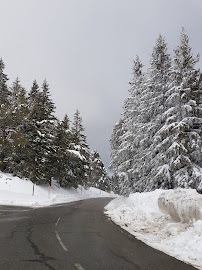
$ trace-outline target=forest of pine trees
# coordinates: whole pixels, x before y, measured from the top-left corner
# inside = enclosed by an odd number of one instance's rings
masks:
[[[182,28],[179,43],[175,49],[172,58],[168,51],[165,39],[160,34],[157,39],[151,55],[149,67],[145,73],[143,70],[143,65],[137,56],[133,63],[133,75],[130,85],[129,96],[124,102],[123,110],[121,118],[116,124],[113,129],[110,142],[111,144],[111,160],[110,167],[114,174],[112,179],[117,189],[120,194],[126,195],[132,192],[140,192],[149,191],[160,188],[165,189],[173,189],[178,187],[195,189],[199,192],[202,192],[202,75],[200,71],[196,66],[199,61],[199,55],[193,56],[186,31]]]
[[[22,86],[18,77],[9,87],[8,85],[8,77],[4,72],[5,66],[3,60],[0,58],[0,170],[6,173],[10,173],[21,178],[30,179],[33,183],[38,184],[46,182],[50,183],[51,179],[57,180],[61,187],[78,187],[78,185],[88,186],[89,185],[98,187],[104,190],[109,190],[109,185],[105,184],[109,179],[98,152],[96,157],[99,162],[95,163],[95,157],[94,152],[91,153],[84,134],[84,129],[80,112],[76,110],[72,123],[66,114],[61,122],[55,115],[55,105],[52,100],[50,94],[49,86],[46,80],[39,86],[35,79],[28,93]]]

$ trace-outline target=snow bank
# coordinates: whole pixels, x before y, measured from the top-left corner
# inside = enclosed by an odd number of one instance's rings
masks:
[[[179,189],[167,191],[159,190],[146,193],[138,193],[132,194],[127,198],[120,197],[112,201],[105,207],[107,215],[117,224],[147,244],[170,255],[188,263],[189,263],[202,270],[202,217],[201,213],[202,209],[202,195],[198,194],[195,190]]]
[[[105,197],[115,196],[113,195],[95,188],[91,188],[85,189],[82,186],[77,189],[72,188],[68,189],[62,188],[58,185],[56,181],[53,181],[50,191],[50,196],[49,194],[48,185],[34,185],[34,196],[32,196],[33,184],[30,180],[23,180],[17,177],[13,177],[13,176],[9,174],[5,174],[0,172],[0,205],[12,205],[23,206],[38,207],[47,206],[55,204],[66,203],[86,199],[88,198]]]
[[[188,190],[178,189],[176,190],[167,191],[163,193],[162,193],[158,199],[158,205],[161,210],[166,213],[170,215],[173,220],[177,222],[187,223],[192,222],[195,220],[202,220],[202,196],[199,194],[194,190]]]

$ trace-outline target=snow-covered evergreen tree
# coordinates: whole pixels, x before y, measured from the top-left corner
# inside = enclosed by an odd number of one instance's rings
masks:
[[[119,188],[121,194],[127,194],[133,190],[133,186],[135,179],[137,182],[137,178],[139,171],[134,174],[135,169],[134,166],[134,158],[139,154],[137,146],[143,138],[140,137],[142,128],[142,121],[140,117],[140,112],[141,100],[143,89],[144,75],[142,71],[143,66],[138,56],[133,63],[133,77],[130,83],[131,87],[129,91],[129,97],[125,100],[123,108],[122,118],[120,120],[115,126],[113,130],[110,142],[111,144],[111,160],[110,167],[116,175],[119,182]]]
[[[118,155],[119,154],[118,151],[120,147],[121,143],[121,138],[124,132],[123,131],[123,121],[121,118],[115,125],[113,128],[111,137],[110,141],[111,151],[111,161],[109,167],[114,173],[117,172],[118,174],[118,169],[120,162],[121,164],[120,159]]]
[[[41,138],[41,144],[43,144],[43,172],[45,181],[50,180],[53,174],[53,169],[52,162],[53,164],[54,146],[53,142],[54,138],[54,131],[56,123],[56,118],[54,114],[55,112],[55,105],[51,98],[51,96],[49,86],[46,80],[45,79],[42,85],[40,94],[41,104],[40,112],[41,116],[41,120],[37,123],[38,125],[38,131],[40,132]]]
[[[79,157],[79,164],[75,161],[74,175],[78,174],[77,179],[80,184],[84,184],[85,185],[87,184],[90,166],[89,164],[90,160],[89,159],[90,155],[89,150],[89,146],[86,140],[86,135],[83,134],[85,130],[83,126],[83,121],[79,111],[77,110],[74,115],[74,118],[72,123],[71,134],[71,142],[70,149],[72,153],[78,157]]]
[[[135,184],[135,190],[140,191],[150,189],[150,182],[153,182],[153,178],[155,173],[156,167],[156,153],[159,151],[156,151],[156,143],[155,136],[159,129],[161,129],[163,122],[162,116],[166,109],[165,103],[166,99],[165,94],[169,88],[170,83],[171,65],[171,58],[168,52],[167,45],[164,38],[160,34],[156,41],[156,43],[153,49],[150,61],[150,65],[147,72],[145,81],[144,86],[143,96],[141,100],[141,106],[140,106],[143,131],[143,138],[140,142],[140,151],[141,155],[136,159],[136,163],[140,169],[140,182]],[[137,163],[140,159],[141,163]]]
[[[11,120],[10,116],[9,103],[9,98],[10,92],[8,89],[7,83],[8,79],[6,74],[4,73],[5,65],[2,59],[0,59],[0,168],[3,172],[4,171],[6,167],[6,158],[8,154],[7,153],[9,150],[9,146],[7,138],[7,129],[10,125],[10,120]]]
[[[6,104],[8,100],[10,93],[10,92],[7,85],[8,78],[6,74],[4,73],[5,65],[1,57],[0,62],[0,105]]]
[[[109,176],[108,175],[103,162],[102,161],[99,153],[97,153],[99,152],[95,150],[90,153],[90,166],[89,181],[89,185],[90,185],[105,191],[110,191],[111,189],[111,181]]]
[[[124,142],[123,141],[123,137],[126,131],[124,129],[123,123],[124,124],[122,117],[116,124],[113,129],[110,141],[111,149],[111,161],[109,167],[113,172],[113,173],[117,175],[117,179],[119,180],[119,188],[120,194],[126,195],[127,194],[132,190],[132,186],[129,179],[128,174],[128,173],[125,169],[123,172],[123,167],[122,165],[123,159],[125,163],[125,158],[124,154],[125,154],[122,148]]]
[[[51,176],[50,170],[52,169],[51,163],[51,159],[53,152],[52,146],[53,148],[52,142],[54,127],[54,110],[55,108],[53,103],[50,98],[48,86],[45,80],[42,86],[42,91],[40,91],[39,87],[36,81],[34,81],[30,92],[28,97],[29,107],[30,112],[29,113],[28,120],[25,131],[28,142],[27,149],[28,150],[26,172],[27,170],[27,175],[34,183],[37,181],[46,181],[50,180]]]
[[[66,114],[63,119],[62,122],[58,121],[55,129],[54,140],[53,142],[54,146],[54,157],[52,165],[53,167],[53,175],[58,181],[61,187],[74,187],[76,188],[80,183],[78,178],[76,172],[79,173],[76,169],[76,163],[80,165],[81,161],[79,156],[74,151],[70,150],[71,146],[71,139],[70,122],[69,118]]]
[[[28,120],[27,118],[29,111],[26,93],[25,89],[21,86],[19,78],[16,79],[10,88],[9,109],[8,111],[10,115],[10,127],[8,127],[7,131],[9,139],[10,147],[9,152],[7,152],[8,156],[8,161],[6,171],[14,174],[20,177],[23,177],[23,168],[27,158],[27,154],[26,147],[28,143],[24,132],[26,124]]]
[[[104,169],[104,165],[100,157],[100,153],[99,155],[98,151],[95,150],[90,152],[90,167],[89,182],[92,185],[98,181],[101,177],[103,173]]]
[[[35,80],[28,95],[24,88],[22,87],[18,78],[13,83],[11,87],[7,87],[7,76],[4,72],[5,65],[2,59],[0,59],[0,170],[11,173],[19,176],[28,178],[38,184],[43,181],[50,181],[51,177],[55,177],[63,187],[78,187],[79,184],[85,185],[87,181],[89,173],[89,147],[86,141],[86,137],[84,134],[84,129],[79,111],[75,112],[72,129],[70,129],[69,120],[67,114],[62,121],[57,120],[54,114],[55,110],[55,106],[50,96],[49,85],[45,79],[40,90],[37,80]]]
[[[201,140],[202,132],[202,81],[202,76],[199,70],[195,69],[195,64],[199,61],[199,56],[193,57],[189,43],[189,38],[183,28],[180,37],[180,43],[174,51],[174,57],[173,62],[167,50],[167,45],[163,37],[159,35],[152,52],[149,68],[145,74],[142,73],[142,65],[137,57],[134,63],[134,77],[131,82],[131,89],[129,92],[129,97],[125,100],[121,119],[114,127],[111,138],[111,162],[110,167],[114,173],[114,178],[121,194],[127,194],[132,191],[147,191],[158,188],[163,188],[190,187],[202,191],[202,179],[201,174],[202,158],[202,144]]]
[[[115,193],[116,194],[120,194],[121,192],[119,182],[119,178],[117,174],[116,173],[112,175],[110,179],[111,181],[111,191]]]
[[[77,110],[76,110],[73,121],[72,126],[71,132],[72,134],[72,146],[73,144],[75,148],[79,148],[80,150],[84,149],[83,150],[90,148],[89,147],[86,141],[86,134],[85,136],[83,132],[85,131],[85,130],[83,126],[83,121],[79,111]]]
[[[159,141],[158,150],[159,148],[158,160],[161,165],[157,171],[155,184],[153,188],[159,187],[170,188],[180,187],[201,189],[202,178],[200,173],[202,164],[201,156],[202,146],[201,136],[202,134],[201,128],[202,120],[202,104],[201,75],[200,71],[195,68],[195,64],[199,61],[199,55],[193,57],[189,43],[189,39],[184,29],[182,29],[179,44],[174,51],[175,55],[174,55],[172,75],[173,80],[170,88],[166,94],[166,103],[167,109],[164,113],[164,124],[157,134]]]

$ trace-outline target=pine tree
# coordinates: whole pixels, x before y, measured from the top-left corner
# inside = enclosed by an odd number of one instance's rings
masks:
[[[71,132],[72,134],[72,141],[74,145],[75,148],[84,149],[88,148],[88,145],[86,141],[86,137],[83,133],[85,130],[82,123],[82,117],[80,116],[80,112],[77,110],[74,115],[73,124]]]
[[[163,188],[165,189],[178,187],[195,188],[202,193],[202,184],[201,169],[202,163],[201,156],[202,142],[201,138],[202,134],[202,77],[201,72],[194,67],[199,59],[199,55],[193,57],[189,43],[189,38],[183,28],[180,37],[180,42],[174,52],[173,64],[167,49],[167,45],[163,37],[159,36],[153,49],[149,68],[146,74],[142,74],[142,66],[138,59],[134,62],[134,77],[131,82],[131,89],[129,92],[129,97],[125,100],[121,119],[113,130],[111,140],[111,160],[110,167],[114,173],[113,181],[115,185],[121,194],[127,194],[132,191],[147,191],[158,188]]]
[[[50,96],[49,85],[45,79],[40,90],[36,80],[34,81],[28,96],[24,88],[22,87],[18,78],[13,83],[9,89],[7,83],[8,78],[4,73],[5,64],[0,58],[0,166],[0,170],[11,173],[18,176],[28,178],[34,183],[39,183],[43,181],[50,181],[51,177],[55,177],[63,187],[78,187],[79,183],[85,185],[87,181],[89,173],[89,147],[86,141],[86,136],[83,134],[84,130],[80,113],[77,111],[74,116],[73,126],[71,130],[67,114],[61,122],[54,117],[55,106]]]
[[[84,126],[83,128],[82,118],[79,111],[77,110],[74,115],[71,132],[72,136],[71,138],[72,144],[71,142],[70,150],[75,151],[77,152],[71,152],[75,155],[80,158],[80,167],[76,166],[77,167],[74,167],[74,175],[78,174],[78,178],[80,183],[86,185],[88,180],[89,170],[89,155],[90,157],[89,151],[89,147],[86,141],[86,137],[83,132],[85,131]],[[76,165],[76,161],[75,164]]]
[[[95,184],[95,187],[99,189],[107,192],[111,192],[112,190],[112,182],[110,178],[107,174],[107,172],[105,172],[101,177]]]
[[[3,172],[4,171],[6,167],[6,158],[8,154],[9,148],[9,146],[7,138],[8,133],[7,131],[10,124],[10,120],[11,120],[10,116],[9,105],[9,97],[10,93],[8,89],[7,83],[8,79],[6,74],[4,72],[5,65],[2,59],[0,59],[0,168]]]
[[[151,185],[150,181],[152,182],[155,163],[155,151],[156,147],[155,136],[156,132],[162,127],[162,115],[165,109],[165,94],[168,88],[170,78],[171,66],[171,59],[167,49],[167,45],[164,38],[160,35],[159,35],[154,46],[151,57],[149,69],[144,76],[138,77],[138,72],[135,78],[138,83],[134,84],[134,99],[140,101],[133,107],[136,108],[136,113],[133,118],[132,132],[133,136],[132,149],[133,147],[133,157],[131,173],[131,179],[133,183],[133,189],[136,191],[143,191],[148,189]]]
[[[5,65],[1,57],[0,62],[0,103],[1,107],[4,103],[4,106],[8,101],[10,93],[10,92],[7,85],[8,78],[6,74],[4,73]]]
[[[143,119],[146,114],[147,118],[146,121],[143,121],[145,130],[144,135],[145,139],[144,140],[145,151],[141,150],[143,163],[141,167],[142,171],[142,175],[141,180],[144,184],[143,183],[142,187],[137,187],[137,190],[143,191],[144,190],[150,189],[156,172],[156,155],[158,152],[157,148],[158,140],[156,142],[156,134],[158,130],[162,128],[163,124],[163,120],[162,116],[166,110],[166,93],[168,90],[170,85],[171,69],[171,58],[168,52],[167,45],[164,38],[160,34],[154,46],[151,57],[150,64],[149,68],[147,72],[147,78],[145,83],[146,101],[145,105],[143,101],[143,112],[146,108],[147,112],[148,113],[142,113]]]
[[[44,154],[43,159],[43,172],[45,181],[50,181],[52,176],[53,176],[53,165],[52,167],[54,152],[54,146],[53,142],[54,138],[54,133],[56,122],[56,118],[54,114],[55,112],[55,105],[51,98],[50,89],[49,91],[49,86],[46,80],[45,79],[42,85],[41,98],[41,106],[40,111],[42,120],[38,123],[38,127],[39,131],[43,135],[41,139],[41,143],[43,144],[43,150]]]
[[[111,161],[109,167],[113,172],[118,174],[118,168],[121,162],[120,163],[119,153],[119,149],[121,145],[121,138],[124,132],[123,129],[123,122],[122,117],[115,125],[113,128],[111,137],[110,141],[111,153]]]
[[[120,194],[122,195],[126,195],[130,193],[132,189],[132,185],[130,181],[128,173],[124,170],[123,172],[123,168],[122,163],[125,158],[125,157],[122,150],[123,142],[123,136],[125,132],[123,128],[123,123],[124,125],[123,119],[120,119],[116,124],[113,129],[110,142],[111,148],[111,161],[109,167],[113,172],[113,173],[117,175],[119,180]]]
[[[184,29],[182,29],[179,44],[175,50],[173,65],[173,83],[166,94],[167,98],[166,102],[167,106],[167,110],[165,113],[165,124],[159,132],[159,135],[161,139],[159,147],[162,153],[162,163],[157,174],[157,180],[155,187],[172,188],[178,187],[178,186],[187,188],[190,187],[200,189],[202,180],[200,173],[202,161],[201,158],[201,126],[202,122],[201,97],[201,74],[199,70],[195,69],[195,65],[199,60],[199,55],[193,57],[189,43],[189,39]]]
[[[122,148],[129,149],[127,152],[129,153],[129,158],[126,164],[129,166],[128,174],[128,178],[129,182],[126,186],[125,191],[128,190],[128,186],[130,186],[130,190],[126,194],[130,191],[131,192],[136,189],[136,185],[141,177],[142,173],[141,168],[138,164],[140,161],[145,150],[146,140],[147,142],[146,126],[145,122],[147,122],[147,110],[148,106],[147,101],[147,93],[145,90],[145,75],[143,71],[143,65],[137,55],[136,58],[133,62],[133,75],[132,80],[128,83],[132,86],[129,92],[129,97],[126,99],[123,113],[124,129],[124,135],[122,140],[127,142],[124,143]],[[121,183],[121,178],[124,176],[119,177],[118,174],[116,177],[120,184],[121,189],[120,191],[122,194],[125,184]],[[144,103],[145,107],[142,106]]]
[[[106,191],[110,191],[111,189],[111,182],[106,170],[104,164],[101,159],[100,154],[98,153],[99,152],[95,150],[90,153],[90,168],[89,181],[89,185],[91,185],[102,190]]]
[[[33,83],[31,90],[28,96],[28,99],[30,111],[26,128],[26,136],[29,143],[27,147],[28,152],[27,165],[26,167],[27,175],[34,183],[41,181],[50,181],[51,175],[51,163],[53,151],[52,146],[53,148],[52,142],[54,127],[54,120],[55,122],[54,111],[55,107],[53,103],[50,98],[49,90],[47,82],[45,80],[42,86],[42,90],[41,92],[38,85],[35,79]]]
[[[101,160],[99,153],[95,150],[96,151],[91,151],[90,156],[90,169],[89,182],[92,185],[96,182],[101,178],[104,166],[103,162]]]
[[[20,177],[23,177],[23,168],[27,157],[26,146],[28,143],[24,132],[24,128],[26,124],[29,111],[28,106],[27,98],[25,89],[21,86],[19,78],[16,78],[12,85],[10,89],[9,109],[10,115],[10,126],[8,134],[9,134],[9,140],[10,148],[8,162],[6,170],[8,172],[10,172]]]
[[[51,96],[48,83],[47,84],[46,78],[43,82],[42,87],[42,94],[41,92],[42,103],[41,114],[43,115],[43,119],[48,121],[53,120],[55,120],[54,111],[55,113],[55,105],[51,98]]]
[[[26,137],[28,141],[27,148],[27,157],[25,165],[24,170],[25,177],[29,178],[33,183],[35,183],[41,179],[41,175],[39,167],[40,167],[41,161],[43,155],[40,140],[41,135],[39,131],[38,133],[38,128],[37,123],[42,120],[40,117],[40,106],[41,108],[40,99],[40,92],[38,84],[36,80],[35,80],[28,95],[28,101],[29,111],[28,120],[25,127],[25,131]]]
[[[120,187],[121,187],[119,183],[119,178],[117,174],[113,174],[111,177],[111,191],[115,193],[116,194],[120,194],[121,192]]]
[[[67,115],[66,114],[62,122],[58,121],[55,129],[54,140],[53,142],[54,146],[54,160],[53,162],[54,166],[54,171],[53,175],[58,181],[61,187],[67,186],[71,186],[72,181],[68,181],[71,179],[68,179],[67,175],[69,174],[71,159],[71,155],[69,152],[71,140],[71,135],[70,128],[69,119]]]
[[[134,157],[138,155],[137,146],[139,142],[142,137],[140,139],[140,132],[142,128],[142,121],[140,115],[140,110],[142,93],[143,89],[144,75],[142,71],[143,66],[138,56],[135,60],[133,63],[133,77],[130,83],[131,87],[129,91],[129,97],[125,100],[123,108],[122,118],[116,125],[113,130],[111,138],[111,160],[110,167],[117,176],[118,181],[119,179],[120,191],[121,194],[126,194],[130,193],[133,189],[133,185],[135,181],[138,181],[136,173],[134,174],[135,169],[134,168],[135,164]]]

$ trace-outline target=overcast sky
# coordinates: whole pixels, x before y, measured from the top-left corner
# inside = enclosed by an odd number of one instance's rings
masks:
[[[199,52],[202,56],[202,0],[93,0],[0,0],[0,32],[1,36],[0,47],[0,54],[6,65],[6,72],[10,79],[10,84],[18,75],[23,86],[29,90],[35,78],[41,86],[44,77],[48,81],[53,99],[57,107],[56,114],[61,120],[66,112],[71,119],[77,108],[82,116],[88,142],[91,148],[99,151],[107,168],[109,163],[109,141],[113,126],[119,120],[124,99],[128,96],[128,83],[131,77],[132,60],[138,55],[147,67],[156,38],[160,33],[165,37],[171,54],[178,42],[180,29],[184,26],[190,38],[190,43],[195,54]]]

